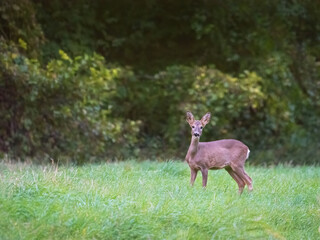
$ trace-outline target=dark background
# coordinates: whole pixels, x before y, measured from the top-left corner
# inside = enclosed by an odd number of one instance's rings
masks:
[[[204,131],[202,141],[226,138],[236,138],[247,144],[251,150],[251,163],[268,164],[286,163],[299,164],[319,164],[320,68],[320,1],[302,1],[277,0],[265,1],[151,1],[123,1],[0,0],[0,154],[23,160],[30,158],[37,161],[70,161],[78,163],[98,161],[108,159],[115,160],[132,158],[153,159],[183,158],[189,145],[190,131],[185,119],[185,112],[190,109],[198,119],[209,110],[212,114],[211,122]]]

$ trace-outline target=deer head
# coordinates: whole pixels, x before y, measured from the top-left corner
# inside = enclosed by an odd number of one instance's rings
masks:
[[[209,123],[211,115],[209,112],[204,115],[201,119],[202,120],[195,120],[193,115],[192,113],[188,111],[186,114],[186,120],[189,124],[191,128],[191,133],[194,137],[198,138],[201,136],[203,128]]]

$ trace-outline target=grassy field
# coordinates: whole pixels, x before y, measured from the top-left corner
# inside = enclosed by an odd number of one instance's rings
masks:
[[[272,168],[246,167],[247,171],[254,181],[254,191],[250,194],[246,191],[239,197],[237,193],[237,185],[225,171],[209,171],[208,187],[204,190],[201,186],[201,174],[199,175],[193,188],[189,186],[189,169],[186,163],[176,162],[140,162],[131,161],[118,163],[87,165],[79,167],[73,166],[41,166],[22,164],[0,163],[0,239],[296,239],[320,239],[320,167],[288,167],[280,166]]]

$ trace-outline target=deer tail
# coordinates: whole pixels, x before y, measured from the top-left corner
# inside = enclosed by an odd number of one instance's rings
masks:
[[[250,154],[250,151],[248,147],[247,155],[246,159],[248,159]]]

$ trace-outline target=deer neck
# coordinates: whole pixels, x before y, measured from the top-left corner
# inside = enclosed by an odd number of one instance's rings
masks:
[[[187,156],[191,157],[192,159],[195,156],[198,150],[199,140],[199,138],[192,136],[191,143],[188,150]]]

